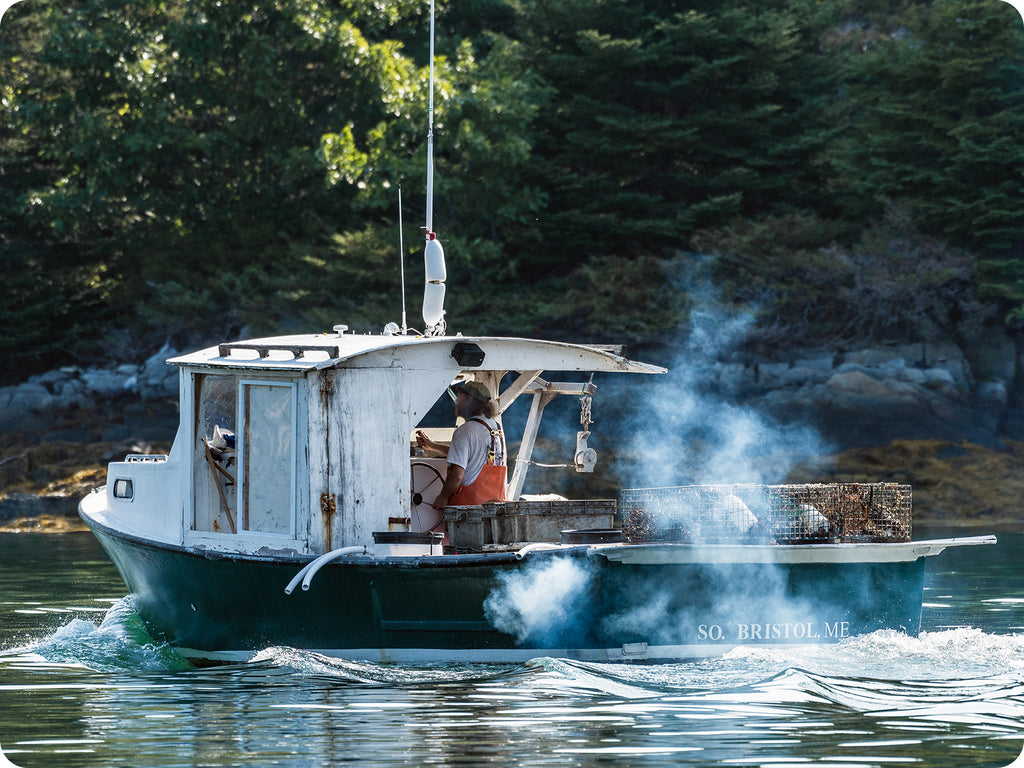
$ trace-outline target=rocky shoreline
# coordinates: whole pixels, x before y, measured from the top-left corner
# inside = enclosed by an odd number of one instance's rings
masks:
[[[880,346],[835,354],[721,367],[720,384],[737,383],[741,399],[774,416],[779,422],[808,421],[841,450],[886,444],[900,439],[966,441],[994,447],[1004,440],[1024,440],[1024,412],[1017,404],[1021,364],[1012,341],[1007,338],[992,348],[974,350],[974,363],[953,344],[924,344]]]
[[[139,365],[120,364],[110,369],[67,367],[37,375],[20,384],[0,388],[0,530],[66,530],[78,526],[77,504],[82,495],[105,482],[105,465],[130,453],[158,453],[168,451],[177,427],[178,372],[164,361],[178,352],[166,346]]]
[[[1024,524],[1024,414],[1017,405],[1022,365],[1011,338],[994,339],[969,357],[954,344],[889,345],[849,351],[799,355],[783,360],[714,361],[701,370],[702,386],[727,392],[737,401],[771,415],[778,423],[810,423],[833,448],[833,455],[797,469],[793,481],[828,480],[909,482],[915,486],[915,518],[953,523],[984,522],[1003,525]],[[106,463],[128,453],[167,452],[177,427],[178,373],[164,361],[178,352],[166,346],[139,365],[122,364],[109,369],[65,367],[0,390],[0,526],[30,527],[47,519],[76,521],[77,498],[103,482]]]

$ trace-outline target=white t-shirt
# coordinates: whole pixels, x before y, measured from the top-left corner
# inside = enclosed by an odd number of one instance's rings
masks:
[[[499,429],[498,424],[495,420],[479,415],[468,420],[458,427],[453,434],[447,457],[448,463],[462,467],[466,470],[462,484],[467,486],[475,482],[486,462],[491,445],[491,430]],[[501,465],[505,464],[504,455],[504,444],[500,438],[495,438],[495,464]],[[487,424],[485,428],[481,421]]]

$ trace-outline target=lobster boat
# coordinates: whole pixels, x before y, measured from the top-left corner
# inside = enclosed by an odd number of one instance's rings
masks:
[[[430,661],[516,662],[543,655],[597,661],[674,660],[721,654],[736,645],[833,642],[883,628],[916,634],[920,627],[925,559],[950,547],[995,542],[992,536],[912,541],[910,487],[892,484],[692,486],[621,490],[611,498],[571,499],[528,487],[528,471],[545,407],[556,398],[580,399],[582,428],[567,440],[575,469],[586,474],[596,461],[588,419],[595,374],[656,376],[665,369],[628,359],[612,348],[525,339],[404,334],[356,335],[339,326],[333,333],[226,343],[169,360],[180,369],[180,424],[169,455],[132,455],[109,465],[106,485],[82,499],[79,512],[116,565],[150,634],[198,663],[246,661],[268,646],[289,646],[344,658],[407,662]],[[503,501],[437,510],[431,505],[443,485],[446,459],[423,456],[414,438],[425,416],[455,382],[478,381],[494,394],[499,418],[521,398],[529,404]],[[450,440],[452,428],[431,428],[435,442]]]
[[[579,398],[581,429],[567,435],[571,467],[585,475],[595,469],[596,453],[589,443],[594,376],[656,376],[666,369],[627,358],[621,348],[509,337],[448,335],[443,307],[447,271],[433,224],[433,66],[431,62],[422,333],[406,327],[403,295],[402,323],[388,323],[380,333],[354,334],[341,324],[331,332],[226,342],[167,361],[179,369],[180,424],[168,455],[130,455],[109,465],[106,484],[80,501],[79,512],[121,573],[147,631],[197,663],[245,662],[270,646],[285,646],[351,659],[403,662],[517,662],[544,655],[596,661],[679,660],[723,653],[736,645],[834,642],[882,628],[916,634],[920,628],[925,560],[949,547],[993,543],[994,537],[912,541],[910,488],[893,484],[695,486],[622,490],[571,499],[527,483],[544,409],[556,398]],[[442,506],[447,460],[423,455],[416,432],[429,432],[430,445],[450,445],[452,428],[426,428],[426,417],[453,385],[471,383],[491,396],[498,421],[518,402],[526,411],[503,495],[471,506]]]

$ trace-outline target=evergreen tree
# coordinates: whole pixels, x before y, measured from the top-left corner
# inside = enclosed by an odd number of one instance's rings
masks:
[[[742,0],[712,3],[671,0],[537,0],[519,4],[519,32],[527,42],[528,58],[552,88],[551,108],[538,117],[541,137],[534,162],[551,200],[541,222],[545,251],[557,254],[670,253],[683,246],[694,229],[722,225],[737,216],[756,216],[779,205],[819,205],[824,176],[816,161],[829,133],[821,103],[830,97],[831,74],[820,65],[816,39],[821,23],[816,4],[799,0],[771,6]]]
[[[846,199],[846,217],[859,221],[875,216],[888,199],[912,208],[925,230],[972,249],[983,258],[990,292],[1005,297],[1018,306],[1024,306],[1024,262],[1019,255],[1024,243],[1024,94],[1024,33],[1019,15],[1010,5],[958,0],[913,4],[905,13],[889,21],[890,28],[868,28],[855,37],[846,66],[852,74],[846,110],[852,125],[834,157]]]

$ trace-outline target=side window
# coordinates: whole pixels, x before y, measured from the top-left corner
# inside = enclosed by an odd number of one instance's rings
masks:
[[[235,426],[237,410],[238,378],[227,375],[201,374],[196,377],[197,387],[195,425],[196,442],[193,455],[194,483],[194,530],[233,533],[237,532],[237,451]]]
[[[296,461],[295,448],[296,388],[294,384],[271,384],[264,382],[242,382],[243,438],[241,448],[242,527],[247,530],[290,536],[294,534],[295,465]]]

